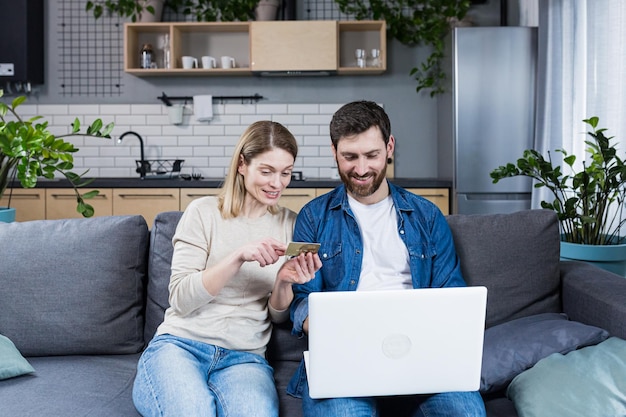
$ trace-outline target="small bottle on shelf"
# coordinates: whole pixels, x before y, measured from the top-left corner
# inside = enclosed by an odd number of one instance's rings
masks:
[[[154,62],[154,56],[152,46],[151,44],[143,44],[140,54],[140,68],[145,69],[153,68],[157,65]]]

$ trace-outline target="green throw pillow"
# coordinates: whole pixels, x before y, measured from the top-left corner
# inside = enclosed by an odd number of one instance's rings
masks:
[[[514,403],[519,417],[553,417],[558,416],[579,417],[602,416],[626,416],[626,341],[614,336],[597,345],[586,347],[564,355],[556,353],[541,360],[533,367],[514,378],[507,390],[507,395]]]
[[[0,380],[35,372],[35,371],[25,358],[19,352],[11,340],[0,334]]]

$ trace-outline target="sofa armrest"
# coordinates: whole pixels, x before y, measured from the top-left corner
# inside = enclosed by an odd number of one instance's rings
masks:
[[[563,311],[573,320],[600,327],[610,332],[614,336],[626,339],[626,278],[584,262],[574,261],[560,261]]]

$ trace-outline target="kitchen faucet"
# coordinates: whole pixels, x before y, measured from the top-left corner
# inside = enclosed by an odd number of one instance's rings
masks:
[[[146,171],[149,170],[149,165],[144,156],[144,143],[142,137],[137,133],[133,131],[127,131],[121,135],[118,139],[119,144],[125,136],[130,135],[134,135],[139,140],[140,144],[140,158],[141,158],[139,163],[140,165],[136,170],[140,175],[141,179],[145,179]]]

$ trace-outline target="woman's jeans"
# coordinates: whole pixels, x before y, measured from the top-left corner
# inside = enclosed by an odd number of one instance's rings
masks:
[[[272,369],[263,357],[251,353],[235,351],[183,338],[167,335],[160,335],[153,339],[140,358],[133,390],[133,400],[136,408],[144,417],[153,416],[174,416],[179,417],[212,416],[244,417],[255,416],[278,416],[278,397],[274,381]]]
[[[308,381],[303,394],[303,411],[304,417],[377,417],[381,415],[394,416],[429,417],[484,417],[486,413],[483,400],[478,392],[452,392],[429,395],[423,395],[392,397],[363,397],[359,398],[311,399],[308,394]]]

